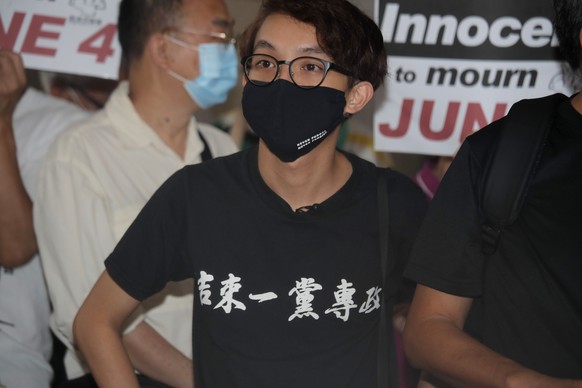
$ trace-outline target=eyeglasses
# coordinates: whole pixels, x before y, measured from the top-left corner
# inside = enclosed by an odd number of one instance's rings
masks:
[[[186,28],[178,30],[181,32],[187,33],[187,34],[203,36],[209,37],[217,41],[226,45],[231,44],[235,45],[237,41],[234,37],[223,32],[219,32],[207,31],[206,32],[194,30]]]
[[[315,88],[322,84],[331,69],[347,76],[353,76],[353,73],[329,61],[318,58],[307,56],[296,58],[290,61],[278,60],[272,56],[264,54],[253,54],[242,58],[241,62],[247,79],[253,84],[259,86],[267,86],[276,80],[280,74],[280,66],[284,64],[289,66],[289,72],[292,82],[299,87],[305,89]]]

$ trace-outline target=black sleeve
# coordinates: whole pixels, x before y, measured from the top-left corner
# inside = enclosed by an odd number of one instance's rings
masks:
[[[483,219],[479,203],[479,197],[482,177],[493,139],[492,135],[496,133],[495,126],[490,126],[469,137],[463,144],[446,173],[432,201],[414,246],[410,262],[405,271],[405,277],[424,285],[454,295],[473,297],[480,295],[482,291],[481,282],[485,256],[481,251],[481,226]]]
[[[105,262],[106,269],[115,282],[130,295],[139,300],[143,300],[159,291],[170,281],[177,281],[185,279],[192,272],[191,268],[192,264],[187,260],[186,245],[188,227],[186,216],[187,203],[186,174],[182,169],[169,178],[154,194],[141,211]]]

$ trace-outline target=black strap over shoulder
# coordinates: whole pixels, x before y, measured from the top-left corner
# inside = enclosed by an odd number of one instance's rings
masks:
[[[199,135],[202,142],[204,146],[204,148],[201,155],[201,160],[202,162],[210,160],[214,157],[213,156],[211,152],[207,142],[202,134],[200,130],[198,130]]]
[[[388,260],[389,226],[389,213],[388,194],[386,176],[386,170],[381,168],[377,168],[377,188],[379,223],[379,234],[380,256],[383,289],[381,295],[381,304],[379,328],[378,359],[377,375],[378,384],[378,388],[397,388],[397,379],[396,356],[394,344],[392,324],[393,306],[393,301],[391,297],[394,293],[390,291],[390,288],[387,282],[387,273],[391,273],[393,268],[388,266],[393,264],[395,260]],[[389,300],[385,299],[388,294]]]
[[[483,242],[482,247],[484,253],[491,254],[496,250],[503,228],[514,222],[519,214],[528,186],[540,160],[545,142],[554,118],[557,106],[568,97],[561,94],[555,94],[548,97],[532,100],[524,100],[514,104],[505,118],[497,148],[487,170],[487,176],[483,187],[481,204],[486,220],[482,227]]]

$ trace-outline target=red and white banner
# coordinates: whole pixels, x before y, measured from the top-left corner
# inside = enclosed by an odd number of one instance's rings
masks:
[[[569,95],[573,92],[564,80],[566,65],[556,59],[558,42],[553,33],[551,1],[543,0],[524,0],[520,1],[492,0],[485,2],[442,0],[431,2],[423,0],[375,0],[376,20],[381,28],[388,53],[389,80],[378,93],[374,118],[374,147],[380,151],[438,155],[454,155],[464,138],[492,121],[505,115],[513,103],[521,99],[538,97],[558,92]]]
[[[117,20],[119,0],[0,0],[0,47],[21,53],[27,68],[85,75],[111,79],[117,79],[121,51],[117,38]]]

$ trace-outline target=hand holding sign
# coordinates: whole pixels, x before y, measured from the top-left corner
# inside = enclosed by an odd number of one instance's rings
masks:
[[[0,49],[0,120],[4,120],[10,124],[12,120],[12,116],[16,106],[26,87],[26,78],[21,59],[19,55],[11,52],[4,49]],[[12,126],[6,126],[7,128]]]

